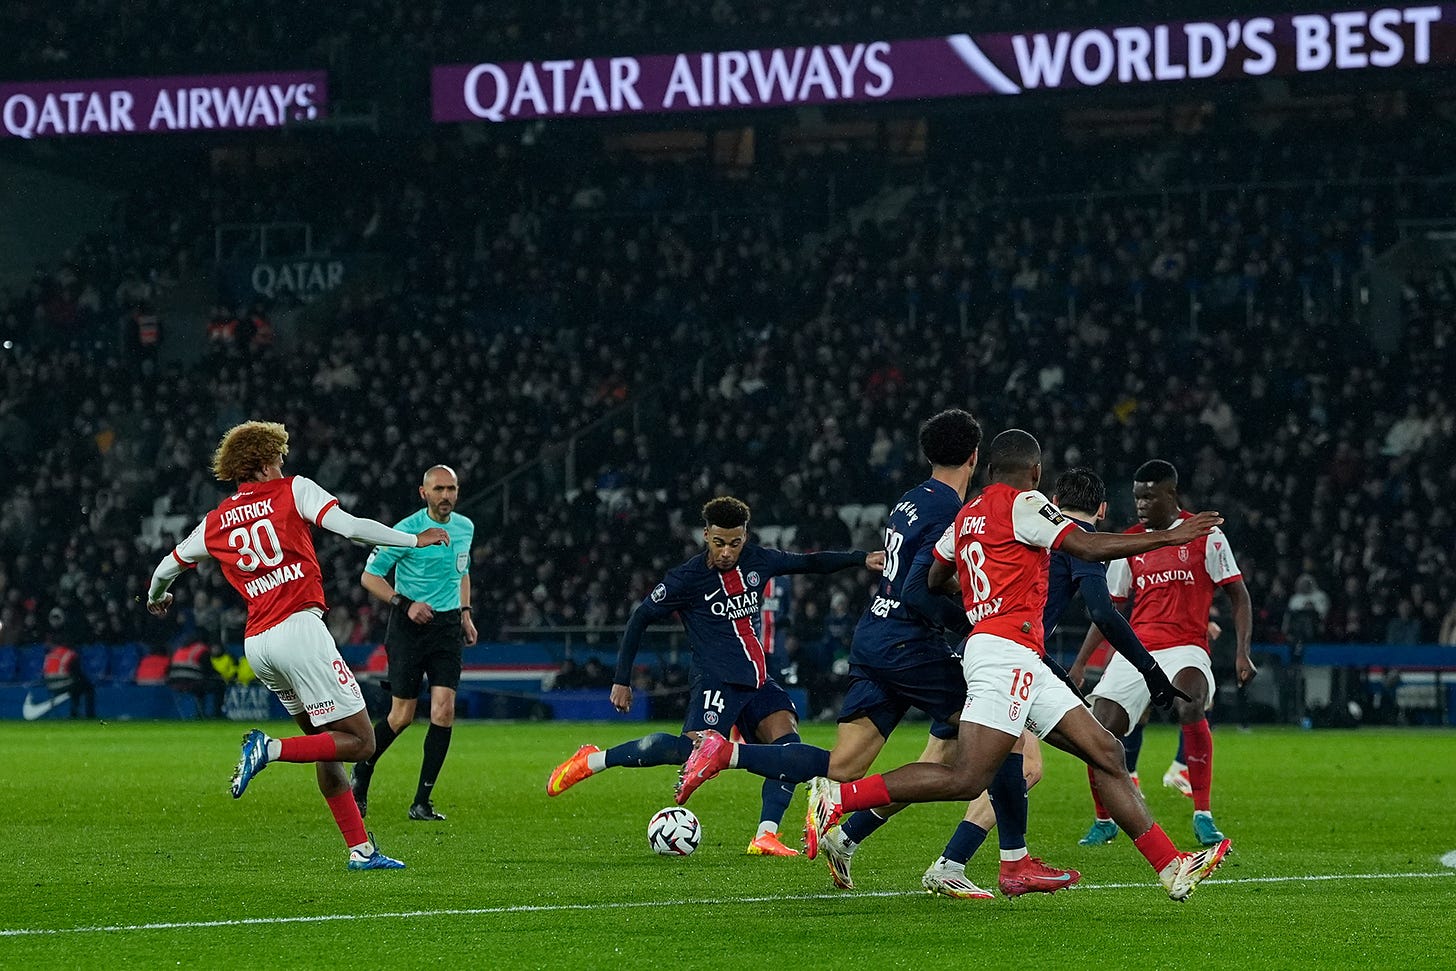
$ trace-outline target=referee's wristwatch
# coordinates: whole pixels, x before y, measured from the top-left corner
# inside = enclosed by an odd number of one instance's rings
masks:
[[[390,599],[390,603],[394,608],[406,611],[413,605],[414,601],[399,593],[395,593]]]

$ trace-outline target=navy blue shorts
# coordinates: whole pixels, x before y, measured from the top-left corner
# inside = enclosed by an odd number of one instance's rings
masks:
[[[735,725],[746,740],[757,741],[756,728],[763,720],[778,711],[787,711],[797,716],[797,712],[787,692],[770,677],[760,689],[698,677],[693,680],[690,687],[683,733],[713,729],[726,736]]]
[[[903,669],[880,669],[850,664],[850,685],[846,693],[838,721],[846,722],[867,716],[886,739],[911,708],[920,709],[932,719],[931,735],[941,739],[957,738],[960,714],[967,698],[964,676],[959,659],[947,656],[943,659]]]

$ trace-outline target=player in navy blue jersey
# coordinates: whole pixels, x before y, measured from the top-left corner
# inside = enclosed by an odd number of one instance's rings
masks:
[[[681,735],[657,733],[604,750],[585,744],[548,777],[547,792],[552,797],[605,768],[681,765],[693,749],[693,733],[737,727],[744,737],[775,746],[798,742],[797,713],[786,691],[768,675],[766,654],[754,624],[762,608],[764,585],[770,578],[786,574],[834,572],[862,565],[878,573],[885,567],[886,553],[855,551],[796,554],[748,543],[749,506],[736,498],[720,496],[703,506],[705,551],[669,572],[633,612],[620,647],[610,701],[618,711],[629,711],[633,703],[630,674],[644,632],[650,624],[676,613],[686,628],[693,658],[688,710]],[[793,795],[792,786],[771,779],[765,781],[760,827],[747,852],[752,855],[798,855],[778,839],[778,827]]]

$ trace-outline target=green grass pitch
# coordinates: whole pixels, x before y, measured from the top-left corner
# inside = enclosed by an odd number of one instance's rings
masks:
[[[225,792],[242,727],[225,723],[0,723],[0,810],[7,852],[0,878],[0,968],[175,967],[297,968],[304,967],[838,968],[1011,967],[1160,968],[1456,967],[1456,872],[1440,859],[1456,850],[1456,733],[1439,730],[1216,730],[1215,811],[1235,850],[1223,869],[1183,905],[1169,901],[1125,835],[1106,848],[1077,846],[1091,815],[1081,763],[1049,751],[1046,779],[1032,794],[1032,853],[1084,872],[1083,886],[1053,895],[961,903],[921,893],[919,875],[940,850],[963,806],[915,806],[869,840],[855,858],[856,892],[834,891],[821,861],[745,857],[757,818],[759,779],[735,772],[705,786],[690,803],[705,827],[702,847],[690,858],[656,858],[645,845],[646,820],[670,801],[676,769],[611,770],[552,800],[543,793],[548,770],[583,742],[610,745],[638,734],[633,726],[538,723],[460,723],[437,793],[447,823],[407,822],[424,733],[418,725],[397,743],[376,776],[368,822],[386,851],[408,862],[405,872],[346,872],[344,849],[307,766],[273,764],[237,802]],[[1143,752],[1151,808],[1180,846],[1191,847],[1191,802],[1157,784],[1177,742],[1171,728],[1152,727]],[[918,755],[925,726],[904,725],[881,760],[887,768]],[[971,862],[973,880],[995,884],[994,841]],[[801,791],[790,808],[784,831],[797,842],[805,802]],[[805,739],[827,744],[833,727],[813,724]]]

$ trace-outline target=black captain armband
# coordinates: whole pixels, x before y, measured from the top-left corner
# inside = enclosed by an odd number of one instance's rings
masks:
[[[414,601],[396,592],[390,599],[391,605],[395,608],[407,611]]]

